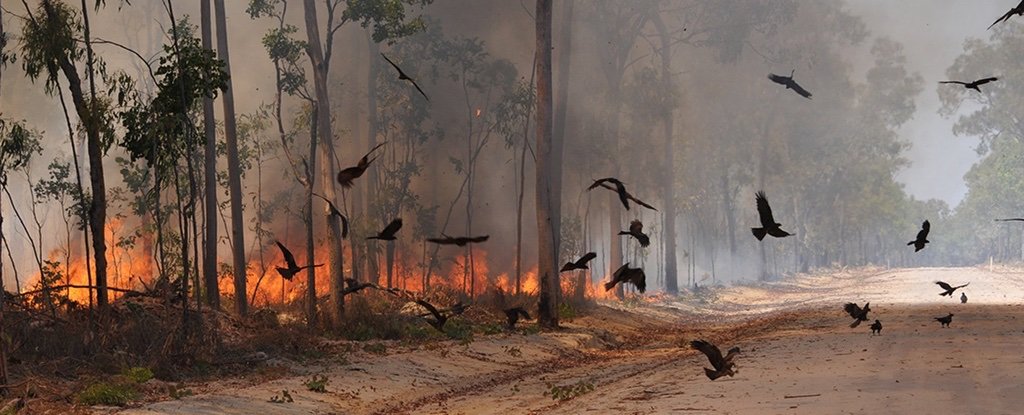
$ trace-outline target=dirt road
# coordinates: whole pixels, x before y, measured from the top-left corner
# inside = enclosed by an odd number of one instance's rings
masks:
[[[211,386],[209,393],[122,411],[126,414],[329,414],[413,413],[438,414],[587,413],[719,413],[723,414],[924,413],[1019,413],[1024,404],[1024,357],[1019,353],[1024,343],[1024,274],[1007,270],[990,271],[974,268],[937,269],[871,270],[803,277],[779,283],[728,288],[709,304],[660,303],[627,310],[604,309],[569,324],[563,332],[529,336],[513,335],[492,336],[464,345],[454,343],[382,356],[358,356],[343,364],[328,364],[308,371],[328,375],[327,393],[308,392],[302,384],[305,375],[244,387],[227,384]],[[742,349],[737,376],[710,382],[700,370],[708,362],[681,345],[692,338],[705,338]],[[872,302],[871,319],[879,318],[885,327],[881,336],[870,336],[866,323],[852,330],[840,306],[845,301]],[[960,284],[967,282],[968,304],[939,295],[934,279]],[[267,402],[282,390],[290,390],[295,402],[281,404]],[[951,328],[940,328],[932,317],[955,313]],[[565,401],[552,399],[551,392],[572,390]]]

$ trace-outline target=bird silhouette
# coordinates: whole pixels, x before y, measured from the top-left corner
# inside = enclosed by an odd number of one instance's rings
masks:
[[[349,223],[347,217],[343,215],[337,207],[330,200],[323,196],[316,193],[311,194],[324,200],[328,204],[331,215],[336,215],[341,219],[342,225],[342,239],[347,238],[349,231]]]
[[[1017,221],[1024,222],[1024,218],[1006,218],[1002,219],[995,219],[995,221],[1007,222],[1010,221]]]
[[[781,224],[776,222],[773,216],[771,208],[764,192],[760,191],[756,193],[756,204],[760,219],[761,224],[761,228],[751,228],[753,235],[760,241],[767,235],[779,238],[795,235],[781,229]]]
[[[294,276],[296,274],[307,268],[324,266],[322,264],[299,266],[297,264],[294,256],[280,241],[275,241],[280,250],[282,251],[287,267],[275,267],[281,277],[287,280],[291,280]]]
[[[922,250],[929,241],[928,242],[927,237],[930,231],[930,224],[928,220],[925,220],[922,224],[922,229],[917,235],[916,239],[907,243],[908,246],[913,245],[915,248],[915,252]]]
[[[443,234],[441,238],[428,238],[426,241],[442,245],[456,245],[461,247],[471,243],[479,243],[487,241],[489,239],[489,235],[478,236],[474,237],[453,237]]]
[[[869,303],[868,301],[862,309],[857,304],[853,303],[849,303],[845,304],[844,309],[851,317],[855,319],[853,323],[849,324],[851,328],[855,328],[863,321],[867,321],[868,319],[867,315],[870,310]]]
[[[961,303],[963,304],[967,303],[968,299],[965,293],[962,292],[961,297]]]
[[[356,166],[346,168],[338,172],[337,176],[337,180],[343,188],[351,188],[355,179],[360,178],[374,160],[375,161],[377,157],[370,159],[369,157],[372,153],[385,144],[386,143],[380,143],[363,156],[359,161]]]
[[[630,268],[628,262],[614,272],[611,281],[605,283],[606,291],[611,290],[616,284],[628,282],[633,284],[640,293],[644,293],[646,288],[646,276],[644,272],[641,268]]]
[[[736,373],[735,366],[733,359],[740,351],[739,347],[734,347],[729,350],[727,354],[723,357],[719,348],[707,341],[703,340],[694,340],[690,342],[692,348],[701,352],[707,357],[714,369],[704,368],[706,376],[712,381],[723,376],[728,376],[732,377]]]
[[[977,90],[976,91],[981,93],[980,86],[998,80],[998,77],[988,77],[971,82],[953,81],[940,81],[939,84],[958,84],[963,86],[964,88]]]
[[[941,296],[950,296],[951,298],[955,290],[965,287],[969,285],[969,283],[957,286],[954,287],[947,283],[941,281],[937,281],[934,283],[938,285],[946,291],[939,294]]]
[[[445,314],[441,312],[433,305],[422,299],[417,299],[415,302],[426,309],[431,317],[432,315],[434,320],[427,320],[428,323],[437,330],[444,333],[444,329],[443,328],[449,317]]]
[[[366,238],[367,240],[374,239],[391,241],[396,239],[395,235],[402,227],[403,223],[401,218],[397,218],[392,221],[381,231],[377,235],[368,237]]]
[[[424,98],[428,101],[430,101],[429,98],[415,81],[410,77],[396,64],[385,55],[381,52],[381,56],[398,72],[399,76],[398,80],[404,80],[409,81]]]
[[[559,272],[563,272],[575,270],[588,269],[587,263],[592,260],[597,256],[595,252],[589,252],[581,257],[575,262],[568,262],[561,268]]]
[[[628,235],[633,237],[638,240],[638,241],[642,247],[648,247],[650,244],[650,240],[648,235],[643,233],[643,225],[641,221],[637,219],[631,221],[630,227],[628,231],[621,231],[617,234],[622,235]]]
[[[621,203],[622,203],[626,210],[630,210],[629,202],[632,201],[637,204],[646,208],[657,211],[653,206],[637,198],[627,191],[624,184],[616,178],[610,177],[596,180],[588,187],[587,191],[600,187],[614,191],[618,194]]]
[[[939,317],[933,318],[937,321],[941,323],[941,327],[949,327],[950,324],[954,315],[955,314],[949,313],[947,316],[943,317]]]
[[[875,321],[870,327],[872,334],[872,335],[876,335],[877,333],[879,336],[882,329],[882,325],[879,320],[876,319]]]
[[[999,18],[988,27],[987,30],[990,29],[997,24],[1001,22],[1008,21],[1014,14],[1019,16],[1024,15],[1024,1],[1021,1],[1018,5],[1012,8],[1005,14]]]
[[[527,319],[527,320],[531,319],[530,315],[521,307],[514,307],[507,309],[503,310],[507,318],[507,326],[509,330],[514,330],[516,325],[520,318]]]
[[[786,87],[786,89],[791,89],[798,94],[808,99],[811,99],[812,94],[801,86],[792,78],[795,73],[794,69],[789,77],[777,75],[771,73],[767,76],[771,81]]]
[[[361,283],[357,280],[353,278],[346,278],[342,281],[345,283],[345,288],[341,291],[342,296],[358,292],[365,289],[372,288],[377,289],[381,289],[378,285],[369,282]]]

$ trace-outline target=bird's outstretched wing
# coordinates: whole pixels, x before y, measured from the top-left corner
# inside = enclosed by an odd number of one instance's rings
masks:
[[[812,95],[810,92],[805,89],[795,81],[790,80],[790,88],[800,95],[808,99],[811,99]]]
[[[926,239],[928,234],[930,231],[930,222],[926,219],[922,224],[922,229],[919,233],[918,236],[918,240],[922,241]]]
[[[992,28],[997,24],[1008,20],[1015,14],[1020,14],[1020,12],[1024,7],[1024,0],[1022,2],[1003,15],[990,25],[987,30]]]
[[[1003,219],[996,219],[994,220],[1000,222],[1015,221],[1019,221],[1024,222],[1024,218],[1007,218]]]
[[[410,78],[409,80],[420,94],[429,102],[430,100],[429,98],[421,88],[416,81]]]
[[[607,177],[609,178],[604,178],[596,180],[589,186],[587,190],[593,190],[594,188],[601,187],[605,182],[609,182],[617,185],[621,185],[623,183],[617,179],[613,177]]]
[[[318,197],[324,200],[328,205],[330,210],[330,214],[340,217],[342,224],[342,239],[347,238],[349,231],[349,223],[347,217],[343,215],[340,211],[330,200],[325,197],[321,195],[316,193],[312,193],[313,195]]]
[[[957,84],[966,86],[968,83],[960,81],[941,81],[938,83],[943,84]]]
[[[404,79],[406,76],[405,74],[400,67],[385,55],[382,53],[380,53],[383,58],[399,73],[400,79]]]
[[[296,261],[292,253],[279,241],[275,241],[278,246],[282,252],[286,263],[287,263],[289,269],[294,269],[298,268]]]
[[[577,265],[584,265],[592,260],[596,258],[597,254],[594,252],[588,252],[578,259],[575,263]]]
[[[989,78],[985,78],[977,80],[973,83],[977,86],[983,85],[998,80],[998,77],[987,77]]]
[[[947,291],[953,289],[953,287],[949,284],[942,281],[936,281],[935,284],[939,285],[942,289],[947,290]]]
[[[777,75],[775,74],[769,73],[768,78],[769,79],[773,82],[783,85],[787,85],[788,81],[792,78]]]
[[[431,304],[421,299],[417,299],[415,302],[423,307],[432,315],[439,321],[440,321],[444,318],[437,308]]]
[[[693,340],[690,344],[692,348],[698,350],[706,356],[713,367],[717,370],[723,370],[725,363],[725,361],[718,347],[704,340]]]
[[[386,226],[384,230],[383,230],[380,235],[393,236],[399,231],[403,224],[402,218],[396,218]]]
[[[770,206],[766,198],[766,194],[762,191],[756,192],[756,204],[762,226],[766,228],[774,228],[776,223]]]
[[[859,318],[863,311],[857,304],[853,303],[848,303],[844,305],[844,310],[853,318]]]
[[[484,236],[470,237],[466,238],[468,242],[473,243],[479,243],[487,241],[489,239],[489,235],[482,235]]]

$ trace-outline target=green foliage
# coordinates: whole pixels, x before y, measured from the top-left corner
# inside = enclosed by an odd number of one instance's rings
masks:
[[[58,77],[62,63],[70,64],[80,59],[84,53],[77,40],[80,36],[82,26],[74,9],[60,0],[50,2],[41,2],[33,14],[35,18],[26,20],[22,35],[22,65],[29,78],[34,81],[41,77],[45,77],[45,88],[47,93],[52,93],[58,86]]]
[[[144,383],[151,379],[155,378],[154,377],[153,371],[145,367],[132,367],[124,370],[123,375],[131,381],[138,384]]]
[[[0,188],[7,185],[7,174],[11,171],[19,170],[26,167],[34,155],[41,154],[42,148],[40,143],[41,135],[37,132],[26,127],[23,121],[20,122],[0,119]]]
[[[473,328],[471,324],[461,319],[453,319],[455,320],[450,320],[445,324],[444,329],[445,334],[451,339],[458,340],[463,344],[470,344],[474,339]]]
[[[401,38],[423,30],[425,24],[422,18],[418,17],[406,19],[406,8],[412,6],[422,7],[431,4],[434,0],[345,0],[346,7],[342,15],[342,25],[347,21],[358,22],[363,28],[373,26],[372,38],[376,43],[387,41],[392,44],[395,39]]]
[[[326,386],[329,382],[328,376],[324,375],[314,375],[303,383],[309,391],[320,393],[326,393]]]
[[[134,384],[124,383],[123,382],[115,383],[100,382],[91,385],[77,395],[77,400],[81,403],[87,405],[125,406],[137,397],[137,393]]]
[[[573,399],[579,396],[592,392],[595,388],[594,384],[590,381],[586,380],[581,380],[573,384],[565,385],[557,385],[550,382],[546,383],[548,390],[544,392],[544,396],[549,396],[554,400],[564,401]]]
[[[560,319],[565,320],[572,320],[577,316],[577,312],[571,303],[564,302],[559,304],[558,309],[558,314]]]

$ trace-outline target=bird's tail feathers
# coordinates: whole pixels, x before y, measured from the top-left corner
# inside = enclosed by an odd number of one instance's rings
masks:
[[[763,239],[767,233],[767,230],[764,228],[751,228],[753,234],[759,241]]]
[[[862,320],[857,319],[852,323],[850,324],[850,328],[854,328],[858,327]]]
[[[609,281],[604,284],[604,286],[606,290],[607,291],[611,290],[616,284],[616,282],[614,281]]]

